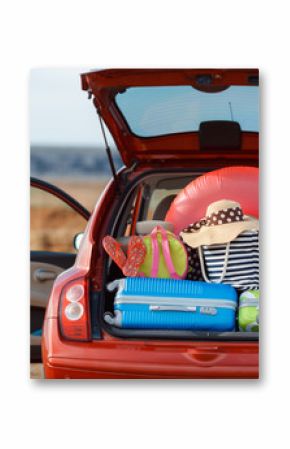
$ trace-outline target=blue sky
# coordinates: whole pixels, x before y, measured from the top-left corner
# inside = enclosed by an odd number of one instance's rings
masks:
[[[87,99],[87,93],[81,90],[80,77],[80,73],[90,70],[90,67],[77,67],[75,68],[42,68],[32,70],[30,74],[29,92],[30,122],[30,140],[32,145],[86,145],[90,146],[102,144],[102,141],[98,119],[92,102]]]

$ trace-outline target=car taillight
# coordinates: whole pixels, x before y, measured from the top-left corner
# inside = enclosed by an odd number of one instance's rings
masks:
[[[88,341],[90,338],[90,322],[88,281],[84,278],[79,278],[67,284],[62,291],[61,295],[59,319],[60,329],[62,335],[65,339],[80,341]]]

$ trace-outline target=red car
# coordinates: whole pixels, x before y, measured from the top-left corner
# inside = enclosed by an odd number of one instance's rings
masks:
[[[82,86],[92,98],[104,131],[103,121],[111,133],[125,165],[116,174],[111,150],[106,142],[106,148],[114,176],[104,191],[89,220],[74,265],[58,276],[53,286],[45,316],[42,341],[42,354],[46,378],[259,378],[259,349],[258,334],[237,332],[217,333],[161,330],[119,329],[103,321],[104,312],[112,310],[114,296],[105,289],[108,282],[121,276],[119,270],[106,255],[102,247],[102,238],[108,234],[120,239],[133,234],[138,221],[164,218],[172,198],[198,175],[224,167],[235,166],[258,166],[258,69],[116,69],[86,73],[81,76]],[[217,121],[217,144],[208,136],[201,147],[200,122]],[[235,137],[226,126],[233,121],[238,122],[241,130],[239,143],[234,143]],[[78,296],[78,303],[68,301],[73,296]]]

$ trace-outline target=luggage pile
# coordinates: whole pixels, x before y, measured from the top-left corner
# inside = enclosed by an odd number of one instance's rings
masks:
[[[245,215],[239,203],[231,200],[221,200],[208,205],[205,217],[183,229],[178,236],[172,232],[173,226],[167,223],[144,222],[143,227],[146,231],[151,230],[148,234],[131,237],[126,248],[126,255],[121,244],[109,236],[104,238],[103,245],[106,251],[123,272],[124,278],[113,281],[108,286],[108,291],[116,291],[114,302],[114,313],[105,313],[105,321],[114,326],[130,329],[161,329],[224,332],[238,331],[245,332],[259,332],[259,223],[257,219]]]

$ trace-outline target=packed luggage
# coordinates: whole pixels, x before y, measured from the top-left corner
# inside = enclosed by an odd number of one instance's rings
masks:
[[[104,318],[108,324],[125,329],[155,329],[188,330],[214,332],[259,332],[259,222],[257,218],[245,214],[239,202],[234,199],[219,199],[208,204],[204,215],[194,222],[187,225],[178,235],[173,232],[175,226],[168,222],[140,222],[136,228],[137,234],[130,237],[125,245],[107,235],[103,240],[103,245],[106,251],[121,270],[124,277],[115,280],[107,286],[109,291],[114,293],[114,312],[106,312]]]

